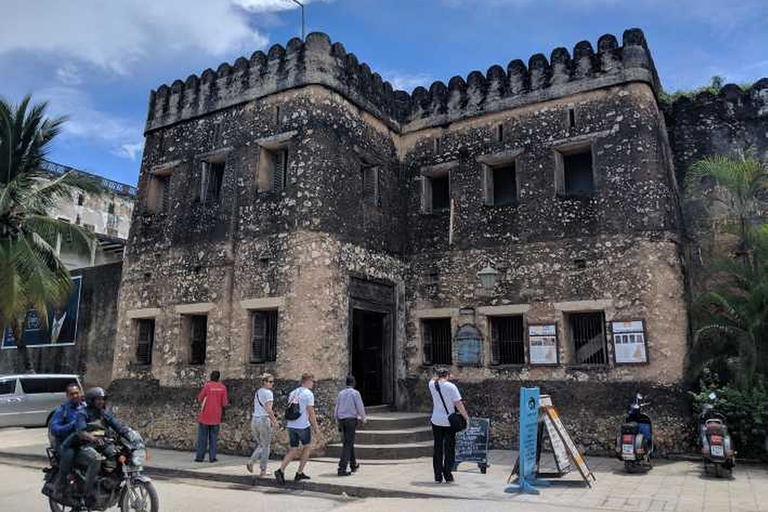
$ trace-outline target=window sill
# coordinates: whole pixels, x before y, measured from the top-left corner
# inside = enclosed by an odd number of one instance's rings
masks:
[[[594,372],[603,371],[607,371],[611,369],[610,364],[569,364],[565,366],[566,370],[573,371],[596,371]]]
[[[152,364],[150,364],[128,363],[127,368],[130,371],[143,372],[147,372],[151,371],[152,367]]]

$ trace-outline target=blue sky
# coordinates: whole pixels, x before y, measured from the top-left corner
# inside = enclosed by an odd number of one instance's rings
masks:
[[[137,181],[148,95],[153,88],[219,64],[287,40],[299,33],[299,12],[290,0],[83,0],[72,2],[57,0],[26,0],[5,4],[0,22],[0,67],[3,71],[0,95],[16,103],[26,92],[49,101],[52,113],[70,115],[70,122],[52,150],[51,159],[131,184]],[[571,48],[582,39],[595,43],[604,32],[620,36],[625,28],[642,27],[648,40],[665,90],[699,87],[716,74],[736,83],[756,80],[768,74],[768,0],[448,0],[306,0],[307,31],[324,31],[395,85],[408,90],[476,70],[484,71],[493,64],[505,65],[514,58],[526,60],[537,51],[548,55],[557,46]]]

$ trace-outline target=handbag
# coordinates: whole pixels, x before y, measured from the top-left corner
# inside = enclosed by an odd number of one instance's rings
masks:
[[[436,379],[434,383],[437,391],[440,397],[442,403],[448,416],[448,419],[451,431],[455,433],[462,431],[467,428],[467,423],[463,416],[457,412],[449,413],[444,399]]]
[[[296,397],[296,401],[294,403],[293,398],[289,398],[289,404],[285,411],[284,418],[289,421],[297,420],[301,416],[300,407],[298,402],[299,398],[298,393],[294,396]]]

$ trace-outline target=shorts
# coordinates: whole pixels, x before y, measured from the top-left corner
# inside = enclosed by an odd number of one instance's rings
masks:
[[[297,447],[300,445],[307,446],[311,444],[311,427],[307,427],[303,429],[288,428],[289,442],[290,447]]]

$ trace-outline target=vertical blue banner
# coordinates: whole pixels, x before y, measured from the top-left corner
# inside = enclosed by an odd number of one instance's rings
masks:
[[[536,494],[540,492],[532,486],[536,483],[535,476],[537,452],[538,424],[540,397],[540,389],[536,388],[520,388],[520,401],[519,416],[520,420],[519,431],[519,469],[517,484],[508,487],[504,492],[522,492]]]

